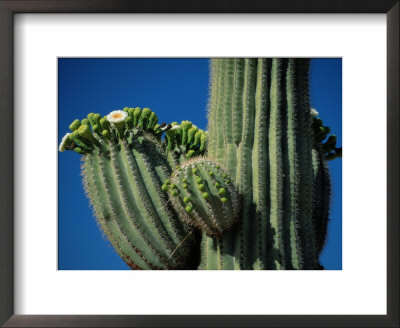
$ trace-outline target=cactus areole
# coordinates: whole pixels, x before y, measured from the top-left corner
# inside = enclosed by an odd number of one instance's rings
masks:
[[[83,183],[98,223],[120,257],[133,269],[213,269],[217,270],[294,269],[320,269],[319,256],[326,239],[329,211],[331,185],[327,161],[341,156],[341,148],[336,148],[336,138],[318,117],[318,112],[309,106],[309,59],[223,58],[211,60],[211,89],[208,132],[203,131],[189,121],[159,124],[157,115],[148,108],[126,108],[114,111],[103,117],[99,114],[89,113],[86,118],[74,120],[69,127],[71,131],[63,137],[59,147],[60,151],[74,151],[82,156]]]

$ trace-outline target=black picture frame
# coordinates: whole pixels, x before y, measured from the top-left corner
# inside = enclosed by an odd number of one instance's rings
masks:
[[[25,1],[13,0],[0,0],[0,109],[3,117],[8,119],[0,119],[0,147],[2,151],[0,158],[0,206],[1,210],[0,223],[0,323],[5,327],[198,327],[355,327],[399,327],[399,192],[399,27],[399,0],[272,0],[268,1],[252,0],[206,0],[198,1],[176,0],[90,0],[86,1],[72,0],[29,0]],[[239,316],[217,315],[210,316],[166,315],[135,316],[123,315],[114,316],[108,315],[14,315],[13,280],[13,210],[14,204],[13,171],[13,137],[14,129],[10,121],[13,116],[13,18],[15,13],[385,13],[387,18],[387,315],[266,315]]]

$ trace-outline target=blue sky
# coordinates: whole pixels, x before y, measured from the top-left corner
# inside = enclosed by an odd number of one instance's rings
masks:
[[[67,131],[70,123],[76,118],[82,119],[90,112],[106,114],[113,110],[125,107],[148,107],[156,112],[161,122],[179,121],[186,119],[193,121],[199,128],[206,129],[207,123],[206,113],[209,81],[208,59],[93,59],[65,58],[58,61],[58,128],[60,140]],[[80,155],[68,151],[63,153],[58,153],[58,184],[59,188],[58,201],[58,269],[63,270],[88,270],[92,269],[113,270],[125,270],[129,269],[116,253],[98,228],[83,190],[80,173]],[[341,59],[312,59],[310,73],[311,105],[318,110],[322,119],[338,137],[338,144],[342,145],[342,68]],[[321,262],[328,269],[342,269],[342,234],[341,199],[342,191],[341,158],[329,163],[334,187],[331,214],[327,244],[321,256]]]

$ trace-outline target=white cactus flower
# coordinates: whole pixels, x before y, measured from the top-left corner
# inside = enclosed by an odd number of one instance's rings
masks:
[[[62,139],[62,140],[59,146],[59,150],[60,152],[64,152],[65,150],[66,143],[68,139],[68,138],[71,133],[66,133]]]
[[[129,115],[125,112],[121,110],[116,110],[114,111],[113,111],[107,115],[107,120],[111,123],[120,123],[124,121],[128,116]]]
[[[175,130],[180,128],[180,125],[177,124],[172,126],[172,130]]]
[[[312,108],[311,109],[311,113],[312,117],[316,117],[320,114],[319,113],[316,109]]]

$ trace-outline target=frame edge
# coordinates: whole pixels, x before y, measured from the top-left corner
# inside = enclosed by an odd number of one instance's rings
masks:
[[[4,323],[13,313],[14,309],[13,305],[14,301],[13,296],[13,235],[13,151],[13,124],[9,124],[14,121],[13,116],[13,13],[0,2],[0,50],[0,86],[0,106],[2,113],[8,119],[0,120],[0,129],[1,133],[0,142],[0,147],[2,150],[2,155],[0,158],[0,206],[2,213],[0,223],[0,325]]]
[[[376,316],[366,317],[365,321],[354,316],[349,316],[356,327],[369,321],[373,327],[378,322],[380,327],[399,327],[399,286],[398,281],[399,267],[398,263],[399,253],[399,242],[398,238],[399,224],[399,206],[396,202],[399,198],[399,177],[398,173],[399,165],[399,97],[398,91],[399,79],[399,2],[395,0],[393,7],[387,12],[387,68],[387,106],[388,110],[387,125],[388,132],[387,151],[387,167],[388,177],[387,181],[388,239],[388,277],[387,301],[388,305],[387,316],[381,316],[377,321],[371,320]],[[64,316],[29,316],[13,315],[13,185],[13,126],[8,124],[9,120],[0,120],[0,128],[1,134],[0,145],[4,151],[0,161],[0,204],[2,211],[2,220],[0,220],[0,291],[0,326],[9,318],[5,326],[47,326],[63,326]],[[0,48],[8,50],[0,52],[0,106],[9,119],[13,116],[13,12],[0,1]],[[107,324],[113,323],[117,326],[130,326],[136,317],[115,316],[116,321],[109,316],[69,316],[70,320],[65,320],[64,325],[85,326],[99,326],[100,322]],[[136,326],[150,326],[166,323],[167,318],[160,315],[158,319],[144,316],[138,316]],[[285,326],[293,321],[272,316],[269,326]],[[194,319],[191,326],[198,324],[216,324],[222,316],[215,316],[215,319],[199,320]],[[348,325],[350,321],[339,317],[329,322],[334,326]],[[233,326],[244,324],[239,315],[237,321],[232,318],[232,323],[237,322]],[[309,321],[310,327],[321,322],[319,319]],[[257,326],[266,326],[265,320],[261,319]],[[177,323],[188,323],[183,317],[180,321],[175,318]],[[223,322],[226,324],[231,320],[227,320]]]
[[[400,4],[398,1],[387,14],[387,317],[391,320],[395,327],[399,327],[399,266],[399,202],[399,151],[400,147],[399,138],[399,71],[399,33],[400,25],[399,20]]]

